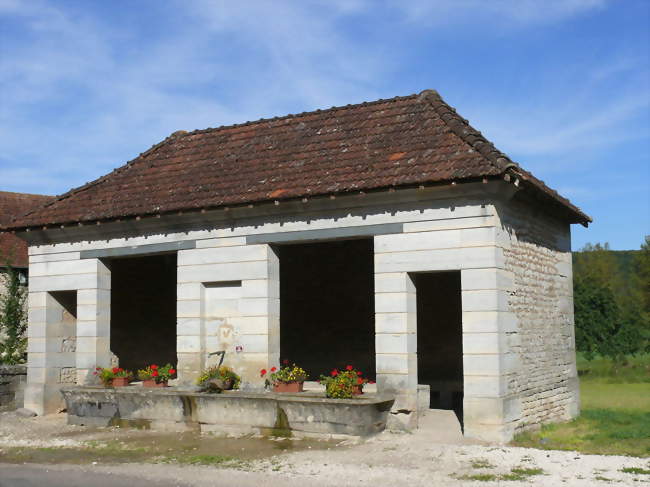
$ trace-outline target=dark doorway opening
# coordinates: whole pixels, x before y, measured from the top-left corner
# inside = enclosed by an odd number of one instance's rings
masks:
[[[121,367],[135,371],[151,364],[176,364],[176,310],[177,260],[176,253],[152,256],[114,259],[110,261],[111,277],[111,351],[118,356]]]
[[[462,426],[463,388],[462,314],[460,271],[451,272],[419,273],[413,275],[417,294],[417,340],[418,362],[418,383],[430,385],[430,408],[454,410]]]
[[[363,372],[365,377],[375,380],[374,272],[374,248],[372,239],[363,239],[318,243],[284,245],[278,248],[280,259],[280,358],[289,360],[303,367],[310,375],[310,380],[317,380],[320,374],[328,374],[332,368],[352,365]]]

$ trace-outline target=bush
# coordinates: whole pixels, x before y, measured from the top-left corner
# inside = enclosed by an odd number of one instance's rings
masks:
[[[5,274],[0,277],[4,282],[6,290],[0,297],[0,363],[11,364],[20,364],[26,361],[27,338],[25,334],[27,327],[27,315],[25,306],[27,295],[26,288],[20,283],[20,275],[14,268],[9,265]]]

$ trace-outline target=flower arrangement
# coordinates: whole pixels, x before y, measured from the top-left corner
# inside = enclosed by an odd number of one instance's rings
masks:
[[[133,376],[132,372],[119,367],[108,368],[96,367],[96,368],[92,375],[98,376],[104,386],[119,385],[127,385],[132,380]],[[115,379],[123,379],[120,381],[115,381]]]
[[[170,363],[163,366],[153,364],[143,369],[138,370],[137,374],[139,379],[143,381],[147,386],[154,385],[164,385],[176,374],[176,370]]]
[[[265,384],[267,387],[272,385],[275,392],[301,392],[304,381],[307,379],[308,375],[306,371],[295,364],[289,365],[289,360],[284,360],[283,365],[279,369],[275,367],[271,367],[270,372],[263,368],[260,372],[260,376],[265,377]]]
[[[363,377],[363,373],[355,368],[351,365],[347,365],[344,370],[335,369],[331,371],[329,376],[321,375],[319,382],[326,387],[326,396],[332,398],[351,398],[355,395],[362,394],[363,385],[367,383],[375,383]]]
[[[197,380],[197,384],[205,391],[219,393],[224,390],[238,389],[241,383],[241,379],[239,375],[234,372],[232,368],[223,365],[219,366],[214,366],[207,369],[201,374]]]

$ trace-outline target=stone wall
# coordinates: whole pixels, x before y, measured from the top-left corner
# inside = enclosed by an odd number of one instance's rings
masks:
[[[536,210],[530,204],[514,200],[498,209],[503,229],[509,234],[509,243],[503,249],[506,271],[512,274],[513,286],[508,294],[508,308],[516,316],[517,326],[512,336],[510,351],[515,355],[518,365],[507,377],[507,394],[518,398],[515,431],[534,428],[543,423],[567,420],[576,416],[579,411],[579,392],[575,358],[575,346],[573,312],[572,270],[569,225]]]
[[[22,365],[0,365],[0,410],[9,410],[23,407],[24,390],[26,382],[27,370],[26,366]]]

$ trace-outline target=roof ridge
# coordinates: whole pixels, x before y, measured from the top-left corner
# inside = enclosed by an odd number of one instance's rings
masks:
[[[430,89],[425,89],[418,96],[418,100],[429,102],[429,104],[450,129],[466,143],[480,154],[491,164],[497,169],[504,172],[511,167],[520,168],[519,164],[513,161],[504,153],[496,148],[492,142],[485,137],[482,133],[471,126],[468,120],[458,114],[455,108],[446,103],[442,97],[436,90]]]
[[[396,96],[391,98],[360,102],[360,103],[335,106],[324,109],[319,109],[297,113],[293,113],[280,116],[265,118],[261,118],[257,120],[227,125],[223,125],[216,127],[210,127],[203,129],[196,129],[183,135],[190,135],[214,132],[253,125],[263,123],[284,120],[301,117],[312,114],[317,114],[328,113],[346,109],[352,109],[358,107],[362,107],[375,105],[383,103],[399,101],[420,96],[417,94],[409,94],[411,95]]]

